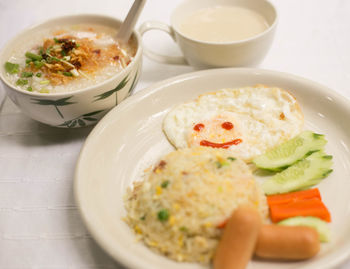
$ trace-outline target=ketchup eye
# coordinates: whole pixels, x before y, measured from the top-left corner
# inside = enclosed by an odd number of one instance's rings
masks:
[[[223,122],[225,123],[221,123],[223,124],[221,125],[223,129],[230,130],[235,126],[230,122]]]
[[[204,124],[200,123],[198,124],[196,124],[193,128],[194,130],[198,132],[202,130],[205,126]]]

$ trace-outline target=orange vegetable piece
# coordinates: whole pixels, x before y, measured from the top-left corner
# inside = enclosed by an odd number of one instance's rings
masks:
[[[297,216],[312,216],[317,217],[326,221],[329,222],[331,221],[330,213],[322,201],[318,198],[310,198],[312,199],[298,200],[294,200],[293,202],[280,204],[275,204],[270,206],[270,216],[273,222],[278,222],[284,219]]]
[[[313,198],[317,198],[321,200],[321,196],[318,188],[313,188],[315,189],[311,189],[283,194],[281,194],[271,195],[267,196],[267,201],[269,205],[269,206],[279,204],[281,204],[293,202],[297,200],[304,200]]]

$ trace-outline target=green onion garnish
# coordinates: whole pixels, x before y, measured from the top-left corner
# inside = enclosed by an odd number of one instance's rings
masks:
[[[70,76],[70,77],[74,75],[70,72],[63,72],[62,74],[66,76]]]
[[[40,55],[35,54],[30,52],[26,52],[25,55],[26,57],[31,59],[35,61],[40,61],[42,60],[42,56]]]
[[[36,73],[36,77],[39,77],[39,79],[42,75],[42,73]]]
[[[33,76],[33,72],[24,72],[26,71],[22,72],[21,77],[24,78],[28,78]]]
[[[6,62],[5,65],[5,69],[8,73],[13,74],[18,73],[19,71],[19,64],[15,64],[10,62]]]
[[[163,209],[159,211],[157,215],[158,216],[158,220],[162,221],[163,222],[168,220],[169,218],[169,214],[168,210],[164,209]]]
[[[26,64],[30,64],[28,63],[32,62],[32,59],[27,58],[26,60]]]
[[[216,161],[215,163],[218,169],[219,168],[223,168],[221,167],[226,166],[230,164],[224,161]]]
[[[43,88],[38,92],[43,93],[49,93],[49,90],[45,88]]]
[[[39,69],[45,64],[41,61],[34,61],[34,64],[37,69]]]
[[[39,82],[41,85],[45,85],[50,83],[50,81],[48,80],[44,80]]]
[[[163,181],[161,185],[162,188],[167,188],[167,187],[169,184],[170,183],[169,180],[165,180],[167,181]]]
[[[235,161],[237,159],[233,157],[228,157],[227,159],[231,161]]]
[[[58,39],[55,37],[52,39],[56,42],[54,43],[60,43]]]
[[[183,232],[187,232],[188,231],[187,227],[183,226],[182,226],[178,229]]]
[[[28,84],[28,80],[24,79],[18,79],[16,82],[16,84],[21,86],[26,85]]]
[[[27,91],[33,91],[32,87],[27,87]]]

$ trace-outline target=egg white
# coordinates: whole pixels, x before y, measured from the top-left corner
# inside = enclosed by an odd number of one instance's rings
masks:
[[[293,96],[283,89],[272,87],[260,86],[232,89],[224,89],[214,92],[201,95],[194,101],[182,104],[175,107],[168,113],[163,122],[163,129],[170,142],[177,148],[182,148],[196,146],[198,145],[198,137],[195,143],[192,136],[198,136],[200,132],[194,131],[193,127],[199,123],[205,123],[205,129],[201,138],[218,143],[223,143],[228,142],[233,139],[239,138],[243,141],[236,145],[231,145],[228,149],[236,156],[248,161],[261,154],[267,150],[293,137],[302,131],[304,121],[303,115],[297,102]],[[225,138],[225,132],[220,129],[218,118],[222,118],[226,121],[233,123],[236,132],[227,131]]]

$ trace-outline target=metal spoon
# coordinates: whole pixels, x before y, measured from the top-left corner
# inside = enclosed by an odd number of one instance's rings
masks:
[[[146,1],[147,0],[135,0],[124,21],[122,24],[116,37],[119,42],[122,43],[127,43],[131,35],[138,18],[143,8]]]

